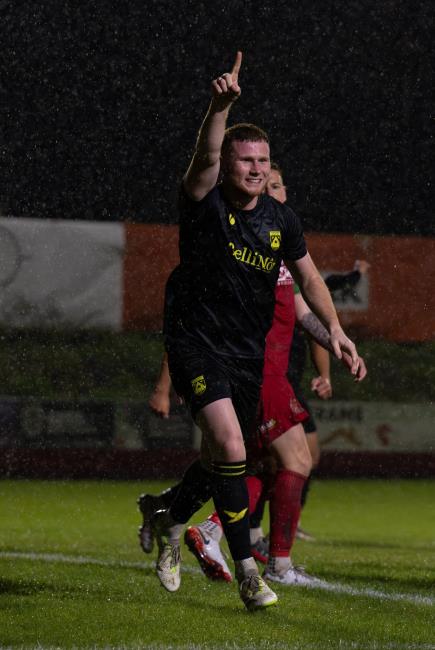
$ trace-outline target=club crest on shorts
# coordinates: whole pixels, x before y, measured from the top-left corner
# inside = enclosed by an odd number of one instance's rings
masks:
[[[281,240],[281,232],[279,231],[269,231],[270,243],[271,247],[273,250],[277,250],[280,248]]]
[[[304,413],[304,409],[297,399],[295,398],[290,398],[290,404],[289,402],[290,409],[295,415],[299,415],[303,413]]]
[[[191,381],[191,383],[194,394],[198,396],[203,394],[206,390],[206,382],[204,376],[205,375],[200,375]]]

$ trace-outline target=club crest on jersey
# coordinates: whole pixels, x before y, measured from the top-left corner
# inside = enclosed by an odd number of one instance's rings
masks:
[[[228,216],[229,224],[232,226],[234,226],[236,222],[236,220],[233,214],[231,213],[230,212]]]
[[[278,250],[280,248],[281,240],[281,232],[279,231],[269,231],[270,241],[271,248],[274,250]]]
[[[194,394],[198,396],[203,394],[206,390],[206,382],[204,376],[205,375],[200,375],[191,381],[191,383]]]

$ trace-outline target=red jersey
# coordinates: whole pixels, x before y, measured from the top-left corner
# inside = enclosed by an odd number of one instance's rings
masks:
[[[259,449],[268,448],[273,441],[299,423],[308,418],[308,414],[297,400],[292,387],[287,378],[288,361],[296,319],[293,278],[285,265],[281,264],[279,276],[275,290],[275,305],[273,322],[266,339],[265,357],[263,371],[263,381],[258,412],[257,444]]]
[[[272,325],[266,337],[266,343],[263,372],[263,376],[267,375],[284,376],[287,374],[289,354],[292,342],[296,318],[295,311],[294,286],[294,281],[290,273],[285,265],[281,263],[278,280],[275,289],[275,305]]]

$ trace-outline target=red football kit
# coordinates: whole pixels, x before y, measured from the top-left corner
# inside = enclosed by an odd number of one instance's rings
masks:
[[[268,447],[272,441],[297,424],[307,419],[308,415],[297,399],[287,377],[288,362],[295,324],[296,317],[295,313],[294,282],[290,273],[285,265],[281,264],[279,276],[275,290],[275,307],[272,325],[266,338],[266,343],[263,372],[263,382],[260,395],[259,416],[259,441],[261,446]]]

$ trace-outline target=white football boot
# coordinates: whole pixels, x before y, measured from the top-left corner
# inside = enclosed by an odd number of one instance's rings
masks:
[[[298,586],[319,586],[322,584],[322,580],[305,572],[304,567],[291,566],[282,572],[275,572],[271,570],[269,566],[268,566],[263,574],[264,579],[270,582],[278,583],[283,585]]]
[[[267,608],[268,607],[274,605],[278,602],[278,597],[270,588],[260,575],[257,574],[246,577],[239,585],[239,590],[240,596],[246,607],[250,611]]]
[[[175,592],[179,589],[181,581],[180,573],[181,563],[180,544],[172,541],[173,535],[170,529],[167,525],[167,510],[159,510],[154,515],[151,520],[152,531],[158,545],[159,553],[156,568],[157,575],[164,588],[171,592]],[[178,529],[183,527],[177,524],[176,527]]]
[[[221,550],[219,542],[223,532],[217,530],[220,527],[207,520],[207,522],[194,526],[190,526],[185,533],[184,540],[188,548],[198,561],[204,574],[210,579],[219,581],[231,582],[233,577]]]

